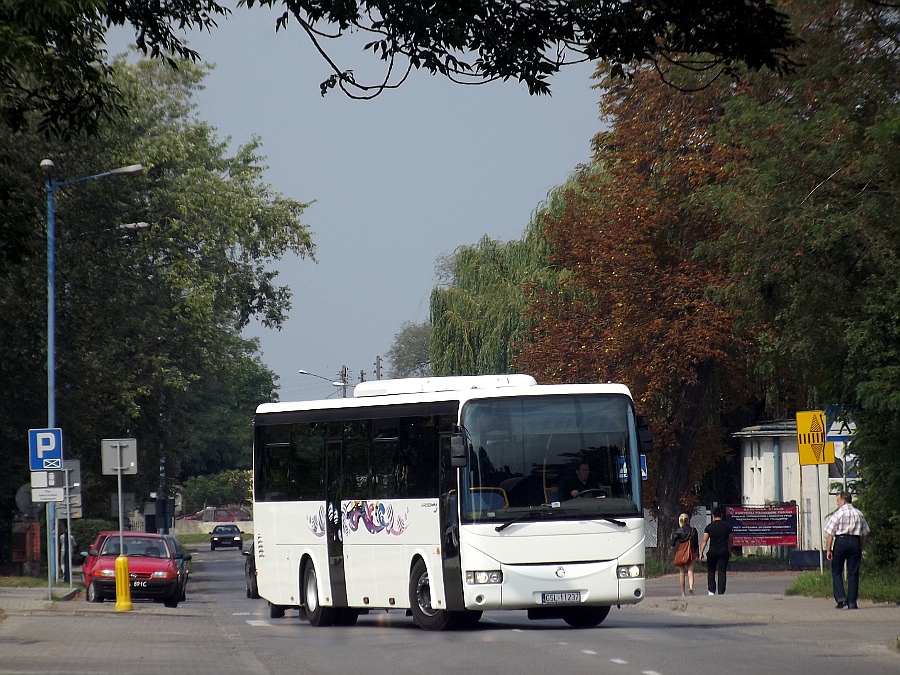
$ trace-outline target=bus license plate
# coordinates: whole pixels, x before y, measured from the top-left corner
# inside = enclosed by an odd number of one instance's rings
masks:
[[[542,593],[542,604],[558,604],[581,603],[581,596],[580,592],[564,592],[560,593]]]

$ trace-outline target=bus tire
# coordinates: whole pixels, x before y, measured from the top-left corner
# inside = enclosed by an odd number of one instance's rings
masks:
[[[481,620],[483,612],[475,610],[469,610],[465,611],[459,611],[454,613],[455,615],[454,626],[458,628],[472,628]]]
[[[427,568],[423,560],[418,559],[413,566],[409,583],[409,599],[411,610],[415,623],[425,630],[439,631],[447,629],[452,625],[454,616],[452,612],[434,609],[431,603],[431,592]]]
[[[579,607],[568,609],[563,612],[563,620],[570,626],[577,628],[592,628],[602,623],[610,612],[610,606],[591,607]]]
[[[335,610],[334,626],[352,626],[356,624],[359,616],[359,611],[352,608],[343,608]]]
[[[269,616],[273,619],[284,618],[285,614],[285,606],[276,605],[270,602],[269,603]]]
[[[310,562],[306,566],[303,577],[303,595],[307,617],[310,624],[316,627],[323,627],[333,625],[335,620],[335,609],[331,607],[324,607],[320,604],[318,596],[317,577],[314,565]]]

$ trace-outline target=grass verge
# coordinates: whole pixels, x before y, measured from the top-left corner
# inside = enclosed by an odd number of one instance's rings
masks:
[[[892,568],[886,569],[868,569],[864,566],[861,570],[860,577],[859,598],[865,600],[900,604],[900,570]],[[825,573],[812,572],[804,573],[787,589],[786,594],[803,596],[828,598],[833,597],[832,588],[832,578],[830,571]]]

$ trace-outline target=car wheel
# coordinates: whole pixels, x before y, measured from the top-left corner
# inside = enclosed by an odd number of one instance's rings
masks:
[[[216,549],[216,545],[214,544],[210,544],[210,549],[211,551],[215,551]]]
[[[89,602],[96,603],[101,603],[105,600],[103,594],[99,590],[95,581],[92,581],[90,585],[86,588],[86,598]]]
[[[164,606],[168,608],[175,608],[178,606],[180,599],[180,591],[176,588],[171,597],[164,599]]]
[[[579,607],[565,610],[562,617],[565,622],[569,625],[576,628],[592,628],[602,623],[610,612],[610,606],[604,606],[602,607]]]
[[[420,558],[413,567],[409,582],[409,600],[412,614],[415,622],[423,629],[438,631],[449,628],[454,617],[452,612],[434,609],[431,603],[431,595],[429,579],[426,565]]]
[[[317,577],[314,565],[311,562],[307,564],[304,574],[303,589],[304,592],[303,597],[305,604],[306,613],[310,624],[316,627],[321,627],[333,625],[335,617],[335,612],[334,608],[328,607],[324,607],[319,603],[317,583]]]

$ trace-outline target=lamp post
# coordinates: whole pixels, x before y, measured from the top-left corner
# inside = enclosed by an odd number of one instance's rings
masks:
[[[48,428],[56,428],[55,381],[55,193],[59,188],[74,184],[112,176],[133,176],[142,173],[143,167],[139,164],[122,167],[98,174],[60,182],[53,177],[54,163],[49,159],[45,159],[40,162],[40,168],[46,176],[45,188],[47,195],[47,408]],[[48,572],[52,594],[52,578],[56,565],[55,544],[56,516],[55,501],[48,502]]]
[[[319,375],[310,372],[303,369],[298,370],[298,374],[314,377],[325,381],[330,382],[333,387],[343,388],[344,393],[346,385],[343,381],[334,381],[329,378]]]

